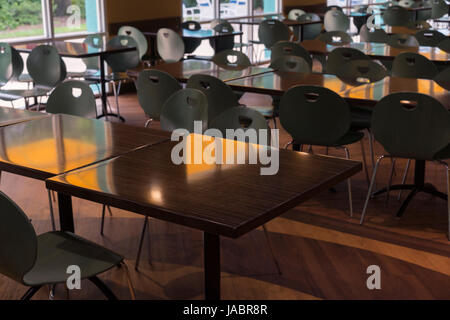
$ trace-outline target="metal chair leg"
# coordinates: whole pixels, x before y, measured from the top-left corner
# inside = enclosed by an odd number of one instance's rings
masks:
[[[437,161],[445,167],[447,172],[446,176],[447,180],[447,205],[448,223],[448,239],[450,242],[450,177],[449,166],[446,162],[442,161]]]
[[[129,269],[125,262],[123,261],[118,265],[119,269],[121,267],[125,268],[124,269],[127,280],[127,284],[130,292],[131,298],[132,300],[136,300],[136,297],[134,288],[129,270]]]
[[[101,228],[100,233],[103,237],[104,223],[105,217],[106,205],[103,204],[102,209],[101,225]]]
[[[361,226],[363,224],[369,201],[371,196],[372,190],[374,186],[376,180],[376,176],[381,160],[385,158],[384,154],[383,156],[379,157],[376,163],[373,173],[371,182],[369,187],[368,192],[363,209],[360,221]]]
[[[362,157],[363,161],[365,174],[368,185],[369,187],[370,183],[370,180],[368,170],[366,158],[365,152],[363,139],[360,140],[361,148]]]
[[[21,300],[30,300],[34,295],[41,287],[42,286],[36,286],[38,287],[33,287],[29,288],[25,294],[21,297]]]
[[[402,180],[401,184],[405,184],[406,182],[407,177],[411,162],[411,159],[408,159],[404,172],[402,179]],[[401,201],[400,200],[402,195],[402,190],[400,190],[398,195],[397,200]]]
[[[50,190],[47,189],[48,193],[49,207],[50,211],[50,215],[52,227],[52,230],[55,231],[56,229],[55,222],[54,218],[53,205],[51,197],[51,193]]]
[[[153,121],[153,119],[151,118],[147,120],[145,124],[145,126],[146,128],[150,126],[150,125]]]
[[[390,186],[391,188],[394,172],[394,171],[396,160],[395,158],[391,158],[391,167],[389,179],[387,188],[386,197],[386,205],[387,205],[389,201],[390,191]]]
[[[353,208],[352,193],[351,182],[351,178],[349,178],[347,180],[347,184],[348,190],[349,202],[350,216],[352,219],[353,215]],[[350,159],[350,155],[349,150],[347,147],[344,147],[344,149],[346,154],[346,158],[349,159]]]
[[[148,217],[145,217],[145,219],[141,235],[136,259],[135,268],[137,271],[139,267],[140,258],[142,250],[143,244],[144,239],[146,230],[149,223]]]
[[[100,280],[97,276],[93,276],[88,279],[109,299],[107,300],[118,300],[117,298],[107,285]]]
[[[289,141],[285,146],[285,147],[283,148],[287,150],[290,144],[291,146],[293,143],[293,141]]]

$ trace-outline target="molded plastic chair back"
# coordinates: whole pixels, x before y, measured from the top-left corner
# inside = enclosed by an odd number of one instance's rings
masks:
[[[450,53],[450,38],[447,37],[446,39],[442,41],[438,44],[438,48],[446,52]]]
[[[210,42],[211,47],[214,48],[215,52],[217,53],[226,50],[231,50],[233,49],[235,45],[234,36],[229,36],[231,37],[224,37],[212,39],[209,40]],[[221,23],[216,25],[213,29],[215,31],[221,34],[231,33],[235,30],[234,29],[231,24],[227,21],[225,21]]]
[[[2,192],[0,192],[0,273],[20,283],[23,283],[23,278],[33,267],[37,258],[37,237],[33,227],[24,212],[8,197]]]
[[[448,90],[450,90],[450,67],[447,67],[447,68],[440,72],[433,80],[439,84],[439,85]]]
[[[140,62],[139,50],[132,50],[134,51],[128,51],[117,53],[112,54],[108,54],[105,59],[107,63],[111,68],[113,72],[125,72],[129,69],[139,66]],[[130,47],[134,47],[138,49],[138,45],[132,37],[120,35],[113,38],[108,42],[108,46],[119,49],[124,48]]]
[[[137,84],[137,92],[139,103],[147,115],[154,120],[159,120],[162,108],[169,97],[176,92],[182,89],[182,87],[176,79],[168,73],[156,70],[144,70],[139,73]]]
[[[184,29],[192,31],[197,31],[201,29],[201,26],[199,22],[191,20],[192,21],[186,21],[181,24],[182,29]]]
[[[54,87],[59,83],[63,81],[66,75],[66,69],[65,64],[54,47],[47,45],[41,45],[34,48],[29,55],[27,61],[27,69],[36,86]]]
[[[271,62],[270,67],[278,71],[296,72],[301,73],[311,73],[311,65],[303,58],[298,56],[294,56],[284,55],[275,60]]]
[[[285,41],[278,41],[271,49],[271,61],[277,61],[280,57],[288,55],[291,56],[295,56],[300,57],[307,61],[312,69],[312,59],[310,53],[300,44],[295,42]]]
[[[214,26],[212,29],[217,32],[222,33],[229,33],[234,31],[234,29],[232,25],[228,21],[224,21]]]
[[[400,6],[391,6],[382,14],[383,20],[386,25],[393,26],[404,26],[411,22],[412,18],[410,12],[406,9]]]
[[[333,10],[343,12],[343,11],[342,7],[336,5],[332,5],[327,7],[325,12],[327,12]]]
[[[24,62],[21,55],[20,54],[14,47],[11,47],[12,57],[13,70],[13,74],[10,80],[13,79],[15,80],[19,78],[19,77],[22,73],[24,68]]]
[[[95,49],[99,49],[103,48],[103,37],[99,35],[89,35],[85,38],[84,43],[85,43],[90,47]],[[97,57],[90,57],[86,58],[81,59],[86,66],[86,70],[89,70],[96,71],[100,69],[99,62],[99,58]]]
[[[349,131],[351,122],[351,116],[350,109],[346,102],[336,93],[326,88],[318,86],[297,86],[288,90],[281,99],[279,116],[281,124],[286,131],[292,136],[293,140],[301,144],[324,145],[330,146],[337,142]]]
[[[331,51],[328,55],[326,66],[327,66],[327,73],[337,74],[343,65],[347,65],[350,62],[354,60],[370,60],[370,58],[362,52],[356,49],[352,48],[343,47],[339,47]]]
[[[314,24],[304,25],[302,26],[303,30],[303,39],[301,40],[312,40],[314,39],[321,33],[322,29],[322,24]],[[297,20],[302,22],[305,21],[321,21],[321,19],[317,14],[311,13],[306,13],[297,18]]]
[[[215,19],[211,21],[210,26],[211,29],[215,29],[213,28],[219,24],[226,22],[227,22],[227,20],[221,19]]]
[[[224,111],[211,121],[210,128],[214,128],[220,130],[224,138],[226,137],[226,129],[243,129],[245,133],[247,130],[252,129],[257,130],[257,136],[256,136],[258,144],[269,145],[270,143],[270,129],[264,116],[259,112],[246,107],[233,107]],[[261,141],[259,139],[259,130],[267,130],[267,140]],[[247,139],[243,142],[252,142]]]
[[[180,61],[183,57],[185,52],[185,46],[183,41],[181,37],[177,33],[172,30],[166,28],[158,29],[157,38],[157,49],[158,53],[164,61],[169,63],[174,62]]]
[[[405,34],[393,34],[389,36],[389,38],[387,44],[390,46],[398,48],[416,47],[420,46],[418,41],[413,35]]]
[[[118,30],[118,35],[128,36],[134,39],[137,44],[137,46],[139,53],[139,57],[140,59],[147,53],[148,49],[148,44],[147,40],[145,36],[141,31],[134,27],[130,26],[123,26]]]
[[[206,128],[208,116],[208,104],[206,96],[199,90],[189,88],[187,89],[179,90],[170,96],[162,108],[160,118],[161,124],[161,128],[166,131],[172,131],[176,129],[185,129],[190,132],[194,132],[194,121],[203,121],[203,129]]]
[[[392,76],[397,77],[415,78],[432,79],[438,74],[438,70],[434,63],[422,55],[415,53],[407,52],[403,52],[396,56],[393,62],[392,71]]]
[[[288,15],[288,19],[291,20],[296,20],[302,15],[306,13],[306,12],[300,9],[293,9],[289,11]]]
[[[404,8],[411,8],[415,6],[415,2],[412,0],[400,0],[398,3],[398,5]]]
[[[11,48],[8,43],[0,43],[0,87],[5,85],[10,79],[13,75],[13,69],[12,56],[13,56]]]
[[[225,69],[244,69],[251,66],[251,62],[249,58],[243,53],[239,51],[231,50],[224,50],[217,53],[213,56],[212,61],[221,67]]]
[[[443,0],[431,0],[431,19],[437,19],[447,14],[449,14],[449,7],[445,1]]]
[[[347,33],[340,31],[333,31],[329,32],[321,33],[317,38],[317,40],[319,40],[328,44],[345,44],[352,43],[352,38]]]
[[[327,32],[335,31],[339,31],[346,32],[350,27],[350,21],[348,17],[342,12],[338,10],[330,10],[326,12],[324,19],[324,27]]]
[[[46,112],[55,114],[59,113],[91,118],[96,117],[96,104],[95,97],[90,86],[81,81],[73,80],[69,80],[58,85],[52,92],[47,102],[46,108]]]
[[[279,41],[285,40],[289,40],[290,35],[289,34],[289,30],[287,26],[282,22],[278,20],[265,20],[260,23],[258,33],[259,39],[265,46],[265,47],[269,49]]]
[[[447,38],[445,35],[438,31],[434,30],[421,30],[415,34],[415,37],[418,41],[420,46],[430,46],[434,47],[437,46],[443,41]]]
[[[344,82],[352,85],[356,86],[379,81],[385,78],[388,74],[386,68],[381,64],[371,59],[365,59],[361,60],[359,59],[357,60],[353,60],[349,62],[344,64],[339,68],[335,74]]]
[[[435,155],[449,144],[450,138],[450,113],[440,102],[430,96],[418,93],[402,92],[389,95],[380,100],[375,106],[372,117],[372,130],[375,138],[385,149],[391,156],[423,160],[432,160]]]
[[[364,25],[361,27],[360,34],[360,42],[364,42],[387,43],[389,38],[388,34],[382,29],[377,29],[371,30],[366,26],[368,25]]]
[[[219,79],[215,77],[207,75],[196,74],[191,76],[188,80],[186,87],[196,89],[200,91],[205,95],[207,99],[208,115],[208,122],[212,121],[213,119],[227,109],[239,105],[239,103],[236,95],[233,91],[229,86]]]

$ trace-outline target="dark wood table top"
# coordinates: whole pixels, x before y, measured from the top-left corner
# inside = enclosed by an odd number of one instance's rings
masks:
[[[226,33],[218,32],[214,30],[201,29],[196,31],[184,29],[179,32],[179,33],[182,38],[189,39],[199,39],[203,40],[219,38],[224,37],[234,36],[238,36],[243,34],[243,32],[239,31],[228,32]],[[143,34],[152,37],[156,37],[158,32],[154,31],[150,31],[152,32],[143,32]]]
[[[86,43],[82,42],[60,41],[48,41],[44,42],[35,42],[24,44],[14,45],[14,48],[20,52],[29,53],[36,47],[40,45],[50,45],[55,47],[60,55],[60,56],[74,58],[83,58],[97,56],[103,54],[115,53],[131,51],[136,50],[136,47],[113,48],[105,44],[100,48],[91,46]],[[104,43],[106,43],[106,36]]]
[[[0,170],[8,171],[29,177],[42,180],[55,175],[59,174],[128,152],[140,147],[169,140],[171,134],[156,130],[125,125],[120,123],[116,123],[65,115],[53,115],[48,117],[25,122],[0,128]]]
[[[364,42],[345,44],[330,45],[318,40],[306,40],[302,42],[302,46],[312,54],[326,55],[338,47],[348,47],[357,49],[369,56],[376,59],[394,59],[399,54],[403,52],[411,52],[418,53],[426,57],[430,60],[436,63],[450,64],[450,54],[436,47],[423,47],[395,48],[383,43],[374,43]]]
[[[285,24],[289,26],[297,26],[322,23],[324,22],[320,21],[300,21],[288,19],[283,16],[279,16],[275,15],[276,16],[262,16],[264,17],[259,16],[240,18],[228,19],[228,20],[231,24],[252,25],[258,25],[262,22],[270,19],[282,21]]]
[[[413,28],[413,29],[401,26],[389,26],[385,25],[380,27],[387,33],[390,34],[409,34],[413,35],[420,31],[424,30],[428,30],[427,29],[419,28]],[[439,29],[429,29],[431,30],[435,30],[447,36],[448,38],[450,35],[450,29],[446,28],[441,28]]]
[[[181,82],[187,82],[190,76],[197,74],[203,74],[216,77],[224,81],[228,81],[245,77],[256,75],[273,71],[271,68],[253,66],[243,69],[225,69],[212,62],[213,61],[189,59],[173,63],[162,63],[150,68],[153,69],[163,71],[170,74]],[[131,77],[137,77],[142,68],[130,70],[126,73]]]
[[[47,188],[64,194],[114,206],[126,210],[198,229],[212,234],[236,238],[252,230],[323,191],[359,172],[362,167],[361,163],[344,159],[280,150],[279,159],[279,172],[275,175],[260,175],[261,164],[220,165],[216,164],[187,164],[175,165],[171,160],[171,151],[177,142],[164,142],[132,152],[116,158],[46,180]],[[240,142],[234,142],[238,148],[256,148],[256,145],[250,145]]]
[[[316,73],[304,74],[278,71],[227,82],[232,88],[248,92],[273,95],[282,95],[289,89],[294,86],[301,85],[315,85],[325,87],[337,93],[350,102],[365,103],[363,104],[373,105],[382,98],[391,93],[407,91],[412,92],[417,92],[433,96],[450,109],[450,92],[442,86],[432,80],[388,77],[375,83],[369,84],[357,84],[341,79],[334,75]]]
[[[35,111],[16,109],[5,107],[0,107],[0,127],[6,126],[18,123],[24,122],[41,118],[50,116],[48,114]]]

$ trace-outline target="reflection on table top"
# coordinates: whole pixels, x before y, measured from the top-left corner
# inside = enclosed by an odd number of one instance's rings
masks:
[[[128,154],[53,178],[47,180],[46,184],[49,189],[63,192],[70,195],[108,204],[124,209],[220,235],[236,238],[259,226],[361,170],[361,163],[342,159],[283,150],[279,150],[279,169],[276,175],[260,175],[260,168],[272,165],[250,164],[247,159],[245,164],[210,164],[204,159],[198,164],[185,164],[175,165],[171,158],[172,149],[179,142],[165,142],[152,146],[143,148]],[[205,157],[210,154],[206,150],[213,141],[202,141],[203,135],[191,136],[186,145],[187,158],[192,160],[197,155]],[[229,150],[239,149],[248,152],[267,152],[267,148],[226,139],[232,146],[224,150],[224,155]]]
[[[310,24],[320,24],[323,22],[321,21],[300,21],[288,19],[281,15],[276,15],[274,16],[258,16],[242,18],[236,18],[228,19],[229,22],[233,24],[250,25],[258,25],[262,22],[266,20],[279,20],[281,21],[285,24],[289,26],[307,25]]]
[[[44,113],[33,111],[16,109],[5,107],[0,107],[0,126],[5,126],[27,121],[50,116]]]
[[[60,55],[64,57],[81,58],[96,56],[107,53],[116,53],[136,50],[136,47],[116,48],[112,48],[105,44],[100,48],[89,45],[83,42],[67,41],[48,41],[44,42],[35,42],[26,44],[14,45],[15,48],[20,52],[29,53],[36,47],[40,45],[50,45],[55,47]],[[106,38],[105,36],[103,42],[106,43]]]
[[[272,71],[270,68],[256,67],[250,67],[240,70],[231,70],[225,69],[210,61],[202,60],[184,60],[173,63],[165,63],[157,65],[151,68],[152,69],[163,71],[169,73],[178,80],[185,83],[189,78],[191,76],[195,74],[203,74],[213,76],[225,81],[246,77]],[[137,69],[138,70],[131,70],[127,73],[133,77],[137,77],[141,70]]]
[[[43,179],[112,157],[125,153],[140,147],[170,139],[170,135],[168,133],[116,123],[65,115],[54,115],[47,117],[0,128],[0,170],[14,172],[37,179]]]
[[[450,92],[432,80],[388,77],[375,83],[369,84],[360,84],[356,85],[332,75],[315,73],[308,74],[304,74],[276,71],[278,72],[269,73],[227,82],[228,85],[235,89],[251,92],[274,95],[283,95],[289,88],[299,85],[315,85],[325,87],[337,93],[348,100],[366,104],[373,105],[382,98],[391,93],[407,91],[412,92],[417,92],[433,96],[450,109]]]
[[[214,30],[201,29],[196,31],[183,29],[183,30],[179,32],[179,33],[182,38],[191,39],[201,39],[203,40],[216,38],[234,36],[241,35],[244,33],[240,31],[236,31],[224,33],[218,32]],[[143,32],[143,34],[151,37],[155,37],[157,36],[157,32]]]
[[[412,29],[406,27],[398,26],[388,26],[386,25],[381,27],[386,33],[391,34],[409,34],[413,35],[420,31],[425,30],[427,29],[416,28]],[[439,29],[435,29],[435,30],[440,32],[447,36],[447,37],[450,36],[450,29],[446,28],[441,28]]]
[[[394,59],[399,54],[403,52],[411,52],[418,53],[426,57],[430,60],[434,62],[446,64],[450,64],[450,54],[436,47],[426,47],[422,46],[418,47],[396,48],[383,43],[374,43],[364,42],[345,44],[330,45],[318,40],[306,40],[301,43],[303,47],[311,53],[325,55],[329,53],[338,47],[348,47],[360,50],[367,55],[379,59]]]

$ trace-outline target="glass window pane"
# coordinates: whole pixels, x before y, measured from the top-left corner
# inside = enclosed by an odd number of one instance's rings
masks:
[[[36,37],[45,35],[42,20],[42,5],[41,0],[0,0],[0,39],[12,39],[28,37]]]
[[[183,0],[183,20],[185,21],[194,20],[198,21],[213,20],[214,18],[214,0]]]
[[[86,3],[90,9],[93,3],[96,11],[96,1],[90,0],[52,0],[53,18],[54,31],[55,35],[67,34],[71,33],[87,31],[86,16],[87,18]]]
[[[260,15],[274,13],[278,12],[278,1],[276,0],[253,0],[253,15]]]
[[[248,4],[250,0],[220,0],[220,17],[223,18],[229,18],[243,16],[248,16],[249,9],[249,5]]]

